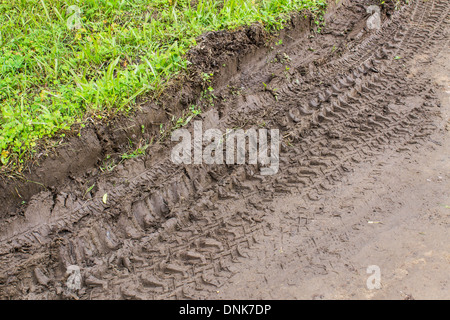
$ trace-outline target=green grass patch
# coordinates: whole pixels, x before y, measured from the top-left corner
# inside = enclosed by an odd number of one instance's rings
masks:
[[[226,29],[230,30],[257,22],[272,30],[280,29],[293,11],[308,10],[319,16],[325,8],[327,0],[226,0],[222,1],[200,0],[196,1],[180,0],[0,0],[0,169],[20,167],[25,159],[32,155],[37,142],[44,138],[59,135],[76,123],[81,124],[87,116],[101,117],[103,113],[128,112],[133,108],[136,97],[160,91],[170,78],[186,69],[188,63],[183,55],[196,43],[195,38],[204,32]]]

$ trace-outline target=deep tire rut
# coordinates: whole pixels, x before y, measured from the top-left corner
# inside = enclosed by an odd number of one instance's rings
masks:
[[[99,177],[92,192],[69,187],[67,191],[55,194],[44,192],[32,198],[23,216],[14,216],[0,225],[0,298],[161,299],[208,298],[237,271],[236,262],[246,258],[248,250],[268,233],[277,210],[274,206],[276,198],[284,194],[294,195],[304,200],[305,206],[298,214],[299,219],[318,210],[318,202],[358,163],[371,162],[385,152],[412,152],[436,129],[432,121],[438,114],[437,100],[429,80],[418,75],[410,75],[406,66],[416,56],[425,54],[430,61],[442,50],[448,50],[449,1],[444,0],[424,1],[418,0],[404,6],[389,17],[384,16],[381,30],[372,33],[364,29],[365,13],[364,6],[372,1],[352,1],[338,9],[323,32],[312,40],[306,32],[282,48],[276,48],[258,70],[250,64],[242,66],[242,72],[231,78],[229,85],[217,89],[217,105],[203,115],[205,123],[213,123],[220,129],[235,127],[254,128],[263,123],[268,128],[280,128],[283,138],[280,159],[280,172],[273,176],[260,176],[258,166],[233,166],[219,165],[177,166],[170,161],[170,148],[163,150],[162,163],[131,160],[114,172]],[[84,283],[82,291],[70,292],[65,286],[65,272],[68,265],[81,266]],[[243,88],[239,94],[230,91],[229,87]],[[109,196],[106,205],[101,199],[106,192]]]

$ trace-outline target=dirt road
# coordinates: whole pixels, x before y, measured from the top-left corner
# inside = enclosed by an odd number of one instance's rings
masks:
[[[279,128],[283,135],[279,173],[273,176],[261,176],[256,165],[175,165],[170,160],[171,143],[152,147],[148,156],[131,160],[106,173],[99,173],[35,195],[24,210],[5,214],[0,223],[0,297],[7,299],[215,299],[258,298],[287,299],[449,299],[450,125],[449,2],[445,0],[411,1],[397,10],[393,6],[382,8],[382,28],[378,31],[366,29],[368,6],[378,1],[345,1],[333,9],[321,34],[312,32],[303,16],[295,17],[289,29],[282,33],[283,44],[257,47],[242,55],[223,58],[215,64],[222,66],[215,87],[215,105],[201,114],[204,128]],[[251,28],[245,32],[208,34],[204,37],[196,52],[201,55],[205,48],[225,48],[242,37],[255,38],[260,34]],[[80,268],[82,282],[79,290],[69,290],[67,268],[73,264]],[[368,266],[379,267],[381,289],[368,289]]]

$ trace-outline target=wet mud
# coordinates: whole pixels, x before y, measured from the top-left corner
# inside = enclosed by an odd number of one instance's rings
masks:
[[[415,222],[420,225],[433,220],[440,223],[429,227],[428,232],[440,233],[441,252],[434,262],[448,267],[448,220],[443,206],[433,211],[423,203],[404,210],[398,204],[416,200],[430,189],[436,202],[447,205],[450,178],[448,148],[439,153],[435,148],[448,146],[449,124],[444,112],[447,101],[442,97],[448,82],[435,80],[434,73],[445,77],[448,40],[450,3],[446,0],[412,1],[398,8],[388,5],[381,10],[381,29],[369,30],[365,24],[370,17],[365,9],[379,1],[344,1],[332,7],[326,17],[326,25],[319,34],[313,30],[311,18],[297,15],[280,35],[282,42],[272,41],[257,25],[231,33],[221,32],[204,34],[190,54],[192,79],[162,96],[161,103],[145,105],[134,119],[105,128],[87,129],[93,131],[49,158],[50,164],[36,169],[29,177],[44,184],[35,186],[15,185],[31,199],[21,206],[13,184],[6,184],[2,196],[5,204],[0,215],[0,297],[4,299],[204,299],[227,298],[403,298],[391,292],[382,297],[348,285],[349,279],[363,279],[370,243],[384,244],[376,231],[395,241],[395,229],[375,230],[366,226],[378,228],[389,221],[401,225],[416,208],[424,208],[426,219],[417,212]],[[130,138],[138,140],[141,124],[147,125],[149,137],[158,132],[160,124],[196,103],[203,104],[202,113],[195,119],[203,121],[203,129],[252,128],[279,129],[282,136],[279,173],[262,177],[259,165],[178,165],[171,162],[170,153],[175,144],[167,140],[149,147],[147,155],[126,161],[105,172],[99,169],[105,156],[120,149]],[[430,166],[441,179],[436,188],[406,189],[419,182],[411,178],[431,156],[440,166]],[[200,79],[204,72],[215,72],[214,95],[209,105],[199,99],[206,86]],[[67,282],[74,265],[79,268],[81,281],[78,289],[69,288]],[[387,278],[392,284],[413,267],[415,259],[396,267],[397,277]],[[438,285],[445,287],[449,279],[443,276]],[[434,296],[446,297],[443,289]],[[377,261],[385,261],[380,253]],[[379,216],[369,214],[378,210]]]

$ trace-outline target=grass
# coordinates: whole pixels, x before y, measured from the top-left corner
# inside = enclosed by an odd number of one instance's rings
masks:
[[[189,63],[183,56],[196,42],[196,37],[208,31],[238,28],[258,21],[271,30],[280,29],[293,11],[308,10],[318,16],[325,10],[326,0],[226,0],[222,1],[202,0],[64,0],[0,0],[0,172],[8,168],[15,168],[20,171],[25,160],[31,157],[36,148],[37,143],[50,137],[61,136],[75,124],[82,126],[87,116],[101,119],[104,114],[126,113],[133,109],[137,97],[159,93],[171,78],[185,70]]]

